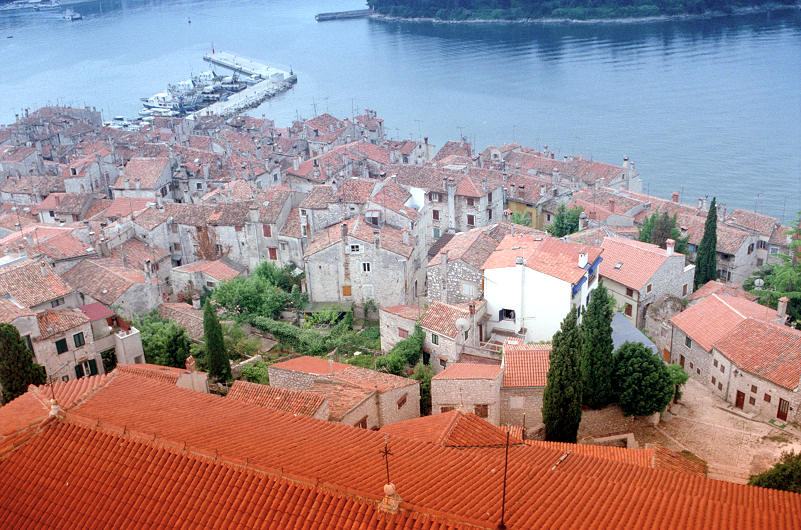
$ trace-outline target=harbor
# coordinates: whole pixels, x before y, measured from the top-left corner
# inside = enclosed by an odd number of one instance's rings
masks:
[[[290,89],[297,81],[297,77],[292,71],[288,72],[250,59],[226,52],[216,52],[212,49],[212,53],[204,55],[203,60],[211,64],[231,71],[231,75],[220,75],[213,71],[207,71],[169,86],[167,91],[158,93],[143,99],[143,108],[139,113],[143,121],[148,121],[154,117],[173,117],[217,115],[227,117],[257,106],[266,100],[282,92]]]

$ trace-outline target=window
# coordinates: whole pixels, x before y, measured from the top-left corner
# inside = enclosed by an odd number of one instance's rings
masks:
[[[760,249],[766,249],[767,247],[767,242],[763,240],[759,240],[757,243],[757,248]]]
[[[698,375],[700,375],[700,369],[696,369],[697,376]]]
[[[626,304],[625,307],[625,311],[624,311],[626,316],[632,316],[633,308],[634,307],[630,304]]]
[[[682,288],[682,296],[686,296],[687,295],[688,285],[686,284],[684,284]]]
[[[716,377],[713,376],[711,379],[712,384],[715,385],[717,381]]]
[[[176,252],[180,252],[181,250],[181,244],[179,243],[173,243],[173,250]]]
[[[354,424],[354,426],[358,428],[367,429],[367,422],[368,416],[364,416],[363,418]]]
[[[475,224],[475,220],[474,215],[468,214],[467,217],[467,225],[470,226],[474,226]]]
[[[433,237],[435,238],[439,238],[441,234],[439,228],[434,228],[433,231]]]
[[[350,245],[350,253],[359,253],[360,251],[360,245],[356,244],[352,244],[354,245]]]
[[[397,408],[400,409],[405,405],[407,401],[408,393],[405,393],[397,402]]]
[[[212,281],[207,281],[206,284],[207,287],[211,289],[215,288],[216,287],[216,283]]]
[[[439,343],[437,334],[432,333],[431,336],[431,341],[434,345],[438,345]]]
[[[242,225],[239,225],[235,226],[235,231],[237,232],[241,232],[243,230],[243,226]]]
[[[466,282],[462,282],[461,287],[462,294],[465,296],[474,297],[476,294],[476,288],[475,284],[470,283]]]
[[[51,307],[53,307],[54,308],[64,304],[64,298],[62,297],[51,301]]]
[[[750,255],[754,250],[754,245],[753,243],[748,245],[747,254]]]
[[[352,291],[351,290],[351,286],[349,285],[343,285],[342,288],[342,295],[346,297],[352,296],[351,295]]]
[[[770,254],[773,255],[777,254],[778,252],[778,247],[770,247]]]
[[[367,272],[367,273],[371,272],[371,264],[368,262],[363,262],[362,264],[362,268],[363,272]]]
[[[720,369],[721,373],[725,373],[725,366],[721,364],[720,367]]]
[[[197,182],[196,185],[196,189],[198,190],[202,190],[203,186],[204,185],[200,182]]]
[[[488,216],[489,217],[487,218],[491,220],[493,217],[493,213],[492,209],[488,209],[487,212]]]
[[[218,244],[215,244],[215,250],[218,255],[222,255],[224,252],[222,245]]]
[[[771,401],[771,395],[767,393],[765,393],[763,398],[765,402],[770,403]]]
[[[515,311],[510,309],[501,309],[499,312],[499,320],[515,320]]]
[[[689,365],[691,370],[692,368],[693,370],[694,366],[693,361],[692,363],[691,361]]]
[[[718,384],[718,390],[721,391],[722,391],[722,384],[720,381]]]
[[[488,202],[491,202],[492,200],[492,191],[491,191],[487,194],[487,198]]]
[[[432,216],[433,220],[439,220],[440,218],[440,211],[438,210],[432,210]]]
[[[61,339],[57,340],[55,344],[56,345],[57,353],[60,354],[64,353],[69,350],[68,349],[66,337]]]
[[[83,346],[85,344],[85,340],[83,332],[79,332],[81,333],[74,334],[73,337],[74,344],[76,348]]]
[[[54,211],[50,210],[52,211],[49,211],[49,215],[50,217],[54,217]]]
[[[303,209],[300,210],[300,215],[304,217],[308,216],[307,215],[307,210]]]
[[[269,259],[272,260],[277,260],[277,248],[273,247],[269,247],[268,250]]]
[[[76,378],[80,379],[80,378],[92,375],[97,375],[98,373],[97,363],[95,359],[91,359],[78,364],[75,366]]]
[[[633,297],[633,289],[629,288],[627,288],[626,291],[626,296],[631,297]]]
[[[650,293],[652,289],[652,284],[648,284],[646,290],[647,293]]]
[[[690,337],[686,335],[685,340],[685,345],[687,348],[691,348],[692,346],[692,341]]]
[[[447,366],[447,361],[444,359],[439,359],[439,363],[441,367],[446,368]]]
[[[434,192],[430,192],[429,195],[429,200],[432,202],[442,202],[442,199],[441,194]]]
[[[470,207],[474,206],[474,199],[472,198],[467,198],[467,206],[471,206]]]
[[[173,233],[177,233],[178,231],[178,225],[173,223],[173,224],[170,225],[170,231]]]
[[[476,404],[474,407],[474,411],[476,415],[482,418],[487,418],[488,416],[488,404]]]
[[[464,340],[468,340],[469,334],[469,330],[465,330],[467,331],[464,331]]]
[[[452,406],[441,406],[440,409],[440,413],[443,413],[448,412],[454,410],[454,407]]]
[[[749,396],[749,404],[751,405],[755,405],[756,400],[755,399],[752,395],[750,398]]]
[[[718,367],[719,364],[717,359],[716,358],[713,362],[714,367]]]
[[[271,226],[268,224],[264,224],[263,227],[263,236],[266,237],[271,237]]]
[[[757,386],[753,385],[751,385],[751,392],[753,393],[757,393],[758,389]]]
[[[283,242],[279,242],[279,246],[280,250],[285,251],[288,249],[288,244],[289,243],[281,241]]]
[[[401,338],[407,338],[409,334],[408,330],[407,330],[403,328],[398,328],[398,336]]]

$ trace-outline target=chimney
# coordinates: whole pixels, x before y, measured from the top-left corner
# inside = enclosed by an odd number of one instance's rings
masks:
[[[623,168],[628,168],[629,166],[629,160],[628,156],[624,156],[623,159]]]
[[[143,267],[146,280],[148,283],[151,279],[151,262],[149,259],[144,261]]]
[[[554,186],[558,186],[560,182],[560,178],[559,171],[558,167],[554,167],[552,171],[552,181],[554,185]]]
[[[615,200],[612,198],[610,198],[609,201],[609,208],[610,212],[614,213],[615,211]]]
[[[679,192],[673,192],[672,195],[672,202],[677,203],[679,202]]]
[[[42,277],[47,277],[48,275],[48,268],[45,262],[44,261],[40,261],[40,268]]]
[[[185,362],[186,370],[191,373],[194,373],[196,370],[196,366],[194,357],[190,355],[186,360]]]
[[[294,157],[293,160],[293,169],[294,171],[298,171],[299,169],[299,159],[298,157]]]
[[[341,231],[341,238],[344,244],[347,242],[348,228],[346,223],[342,223],[340,231]]]
[[[485,176],[482,180],[482,192],[485,193],[487,192],[487,180]]]
[[[253,205],[249,207],[249,220],[254,223],[258,222],[259,218],[259,209],[257,206]]]
[[[548,149],[548,145],[544,145],[543,148],[543,155],[546,159],[547,158],[550,156],[550,153]]]
[[[725,221],[726,211],[726,205],[725,203],[721,203],[717,205],[717,213],[718,219],[722,220],[720,221]]]
[[[407,229],[402,229],[402,241],[404,245],[409,245],[409,230]]]
[[[588,262],[588,254],[585,252],[580,252],[578,256],[578,267],[580,268],[584,268],[587,266]]]
[[[777,312],[778,317],[784,319],[787,314],[787,308],[789,300],[787,296],[784,296],[778,299]]]
[[[666,255],[671,257],[674,253],[675,244],[675,240],[670,238],[669,238],[667,239],[666,240]]]
[[[547,190],[547,189],[546,185],[542,184],[540,187],[540,196],[544,196],[546,194]]]
[[[470,315],[475,315],[475,309],[476,311],[475,303],[476,302],[470,301],[468,305]]]
[[[586,229],[588,224],[586,212],[582,211],[579,216],[579,231]]]
[[[511,183],[509,187],[509,191],[508,196],[509,199],[513,199],[515,198],[515,194],[516,186],[514,183]]]
[[[382,512],[392,515],[397,514],[399,510],[399,506],[402,499],[397,493],[394,484],[388,483],[383,487],[385,495],[379,504],[377,509]]]
[[[333,359],[329,359],[329,375],[333,376],[334,374],[334,363]]]
[[[194,309],[201,309],[201,305],[200,298],[198,294],[194,294],[192,297],[192,305]]]
[[[34,240],[33,235],[30,231],[29,233],[25,235],[25,240],[28,246],[33,247],[34,245]]]
[[[129,178],[125,178],[124,181],[124,189],[130,189],[130,180]]]
[[[377,250],[381,248],[380,232],[377,230],[373,232],[374,240],[374,244]]]
[[[503,210],[504,220],[507,223],[511,223],[511,214],[512,214],[511,210],[507,209]]]
[[[698,208],[701,209],[703,208],[704,204],[704,199],[703,197],[699,197],[698,200]]]

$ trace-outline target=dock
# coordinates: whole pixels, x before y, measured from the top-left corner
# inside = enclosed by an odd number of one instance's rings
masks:
[[[196,117],[213,115],[229,117],[249,109],[256,107],[266,100],[278,94],[291,88],[297,81],[296,75],[292,72],[287,72],[249,59],[225,52],[218,52],[204,55],[203,59],[210,63],[251,77],[260,81],[239,92],[232,94],[225,100],[216,102],[191,114],[192,117]]]
[[[315,20],[319,22],[325,21],[345,19],[350,19],[361,18],[370,16],[374,13],[372,9],[365,9],[361,10],[357,10],[338,12],[321,13],[315,16]]]
[[[272,74],[280,71],[252,60],[222,51],[204,55],[203,59],[208,62],[231,70],[240,73],[259,79],[268,79]]]

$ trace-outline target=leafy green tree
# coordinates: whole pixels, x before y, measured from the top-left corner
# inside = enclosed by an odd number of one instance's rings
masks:
[[[580,215],[583,211],[583,207],[575,207],[568,209],[564,203],[559,205],[553,223],[544,227],[553,237],[562,237],[579,231],[579,221]]]
[[[15,327],[7,323],[0,323],[0,386],[2,386],[2,403],[5,404],[26,392],[29,385],[41,385],[47,382],[46,374],[44,367],[34,362],[33,352],[31,352]]]
[[[664,410],[674,396],[674,386],[666,365],[641,343],[625,342],[615,353],[613,375],[613,384],[618,404],[625,415],[647,415]]]
[[[291,294],[273,285],[262,276],[255,274],[248,277],[237,277],[221,283],[212,293],[211,299],[229,312],[237,314],[245,314],[265,316],[273,318],[278,316],[281,312],[291,301]]]
[[[639,233],[638,240],[654,244],[662,248],[666,248],[666,241],[669,237],[675,241],[675,251],[682,254],[687,254],[689,250],[689,246],[688,237],[682,237],[681,232],[678,226],[677,216],[675,214],[671,218],[665,210],[661,215],[658,211],[649,216],[646,216],[639,228]]]
[[[431,414],[431,407],[432,403],[431,396],[431,381],[433,377],[433,369],[429,366],[423,364],[423,363],[419,361],[410,377],[420,382],[420,414],[423,416]]]
[[[377,370],[398,375],[402,375],[405,369],[418,363],[421,355],[425,335],[418,323],[413,334],[397,343],[393,347],[387,354],[376,359],[376,368]]]
[[[291,289],[290,296],[292,306],[295,310],[296,316],[295,325],[300,325],[300,318],[304,308],[308,305],[309,301],[308,294],[301,291],[298,285],[293,285]]]
[[[681,398],[681,392],[682,386],[686,383],[689,378],[689,376],[679,364],[672,364],[667,366],[670,379],[674,387],[673,401],[676,402]]]
[[[173,321],[162,318],[154,309],[148,314],[133,321],[134,326],[139,329],[146,360],[150,363],[181,368],[185,367],[185,362],[190,353],[191,342],[185,330]]]
[[[295,268],[294,265],[287,265],[283,267],[277,267],[272,262],[266,261],[258,265],[253,271],[253,275],[265,281],[269,284],[286,292],[290,292],[293,286],[298,284],[300,276],[296,277],[293,272]]]
[[[612,308],[609,303],[609,295],[607,289],[601,285],[591,292],[589,303],[585,312],[580,326],[581,340],[581,350],[580,363],[582,379],[582,389],[583,403],[591,408],[596,409],[602,408],[613,401],[612,383],[611,378],[613,363],[612,319],[613,315]]]
[[[801,493],[801,452],[790,451],[782,454],[779,461],[769,470],[757,475],[752,476],[749,481],[749,485],[757,486],[765,488]]]
[[[525,226],[531,226],[532,218],[530,213],[525,213],[517,211],[513,212],[510,218],[511,222],[517,224]]]
[[[577,323],[577,312],[574,307],[562,321],[560,330],[556,332],[553,338],[553,347],[550,359],[550,366],[547,376],[547,382],[543,397],[542,418],[546,428],[546,440],[575,443],[581,418],[581,404],[582,400],[581,373],[579,362],[579,355],[581,348],[581,338]]]
[[[262,361],[258,361],[242,368],[241,373],[241,379],[247,381],[264,385],[269,385],[269,379],[268,364]]]
[[[716,259],[717,237],[716,233],[717,227],[717,215],[716,198],[713,198],[705,223],[704,233],[698,249],[695,265],[696,265],[694,283],[694,289],[698,289],[709,281],[716,279],[717,273],[717,263]]]
[[[206,365],[210,374],[220,380],[226,381],[231,378],[230,366],[228,353],[225,347],[221,326],[217,317],[210,303],[208,301],[204,307],[204,316],[203,320],[204,328],[204,338],[206,353]]]

